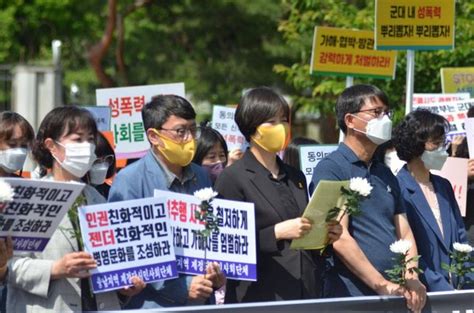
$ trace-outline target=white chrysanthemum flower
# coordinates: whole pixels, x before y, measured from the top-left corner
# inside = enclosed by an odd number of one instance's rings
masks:
[[[454,250],[459,251],[457,252],[467,253],[471,253],[473,251],[473,247],[468,244],[462,244],[458,242],[455,242],[453,245]]]
[[[412,241],[402,239],[395,242],[390,245],[390,250],[394,253],[401,254],[405,254],[409,251],[412,246]]]
[[[0,180],[0,202],[12,201],[13,200],[14,192],[12,187],[8,183],[1,179]]]
[[[355,191],[362,195],[363,196],[367,197],[370,193],[373,188],[367,180],[368,179],[360,177],[350,178],[350,184],[349,186],[350,190]]]
[[[213,189],[209,187],[210,188],[204,188],[194,192],[194,196],[198,198],[201,201],[209,201],[213,198],[217,196],[218,193],[213,190]]]

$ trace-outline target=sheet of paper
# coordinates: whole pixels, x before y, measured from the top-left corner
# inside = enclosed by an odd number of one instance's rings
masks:
[[[326,217],[330,209],[341,205],[341,187],[349,188],[349,181],[331,181],[321,180],[317,186],[302,216],[309,219],[313,222],[311,231],[302,238],[293,240],[291,246],[292,249],[302,249],[309,250],[320,249],[324,247],[327,238]]]

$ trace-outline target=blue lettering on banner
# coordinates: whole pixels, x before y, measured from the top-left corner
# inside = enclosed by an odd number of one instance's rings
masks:
[[[204,259],[177,255],[176,260],[178,272],[182,273],[191,274],[195,274],[199,275],[203,274],[206,267],[210,262],[217,262],[222,270],[226,275],[227,278],[232,279],[247,280],[252,281],[256,281],[257,277],[256,268],[256,264],[252,264],[240,262],[214,260],[206,259],[206,266],[204,263]]]
[[[13,236],[12,238],[14,246],[14,250],[29,251],[43,251],[45,247],[49,241],[49,238],[45,238],[23,237],[19,237]]]
[[[155,281],[172,279],[178,277],[178,275],[175,261],[167,262],[143,266],[120,270],[102,273],[92,274],[92,280],[93,290],[96,292],[103,292],[109,290],[118,289],[123,287],[132,285],[131,282],[131,277],[136,276],[140,277],[145,283]]]

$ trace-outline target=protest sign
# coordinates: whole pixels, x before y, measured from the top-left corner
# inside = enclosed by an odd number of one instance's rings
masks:
[[[467,192],[467,183],[468,185],[467,169],[468,159],[460,158],[449,157],[440,171],[434,171],[432,172],[443,177],[449,180],[453,188],[454,194],[460,210],[462,216],[466,216]]]
[[[380,78],[394,78],[395,76],[397,51],[378,51],[374,50],[374,33],[371,31],[353,30],[347,29],[317,26],[314,33],[312,53],[310,70],[310,74],[319,74],[323,75],[328,74],[350,76],[356,76]]]
[[[444,117],[449,121],[450,125],[450,130],[447,136],[450,140],[455,136],[461,135],[465,135],[465,127],[464,122],[467,117],[467,112],[471,106],[474,106],[474,99],[466,99],[468,100],[463,100],[451,102],[442,102],[420,105],[417,106],[417,108],[423,108],[429,110],[434,113],[438,114]]]
[[[377,50],[427,50],[450,49],[454,48],[455,18],[455,0],[376,0],[375,5],[375,46]]]
[[[173,235],[173,242],[175,249],[178,272],[199,275],[205,273],[206,263],[214,261],[220,264],[221,269],[225,272],[227,278],[239,280],[250,280],[255,281],[257,277],[256,268],[256,249],[254,204],[220,199],[213,199],[212,204],[219,229],[219,233],[213,231],[207,239],[206,246],[206,261],[204,257],[204,242],[199,235],[199,231],[204,229],[203,223],[196,219],[195,212],[199,207],[200,201],[194,196],[159,190],[155,190],[154,197],[165,197],[166,201]]]
[[[465,125],[467,142],[469,154],[469,157],[474,159],[474,118],[467,118],[465,121]]]
[[[109,131],[110,129],[111,111],[110,107],[100,106],[89,106],[83,108],[87,109],[92,114],[95,120],[97,125],[97,129],[102,132],[103,131]]]
[[[57,182],[46,180],[39,180],[15,178],[4,178],[4,181],[10,184],[15,192],[13,201],[6,203],[0,203],[2,213],[0,213],[0,237],[11,236],[14,242],[14,251],[42,252],[60,223],[84,187],[84,184],[76,183]]]
[[[450,93],[444,94],[446,93],[414,93],[413,96],[413,107],[412,105],[413,110],[417,109],[421,105],[427,105],[435,103],[453,102],[463,100],[468,100],[470,97],[469,93]]]
[[[244,150],[246,145],[246,141],[235,122],[234,117],[236,109],[235,107],[229,107],[217,105],[214,105],[213,108],[212,123],[212,127],[220,133],[221,133],[225,140],[228,148],[229,152],[235,149],[239,149]]]
[[[98,106],[108,106],[111,110],[111,130],[113,133],[116,146],[115,150],[116,158],[121,159],[138,158],[143,156],[150,147],[145,132],[141,116],[141,112],[144,105],[151,100],[153,96],[164,94],[172,94],[185,97],[184,83],[175,83],[169,84],[142,86],[99,89],[96,90],[96,100]]]
[[[470,93],[470,97],[474,99],[474,67],[462,67],[460,68],[441,68],[441,77],[442,89],[443,93],[454,93],[465,92]]]
[[[85,250],[91,254],[97,263],[97,268],[91,271],[92,275],[91,279],[94,292],[98,293],[121,288],[132,285],[130,278],[137,275],[146,282],[151,282],[171,279],[177,277],[176,262],[166,206],[164,198],[144,198],[146,199],[133,200],[80,207],[79,212],[80,226]]]
[[[309,186],[313,175],[313,171],[316,166],[319,162],[322,159],[329,154],[337,149],[338,145],[302,145],[299,147],[300,157],[300,170],[304,173],[306,178],[307,184]]]

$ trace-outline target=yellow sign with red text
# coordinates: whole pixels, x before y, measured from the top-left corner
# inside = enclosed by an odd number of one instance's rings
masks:
[[[315,28],[311,61],[310,73],[320,75],[362,76],[363,77],[386,78],[395,78],[396,60],[397,55],[396,51],[378,51],[374,50],[374,33],[370,31],[352,30],[319,26]]]

